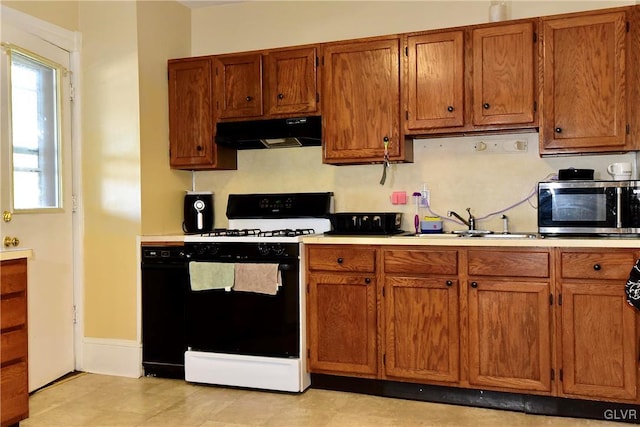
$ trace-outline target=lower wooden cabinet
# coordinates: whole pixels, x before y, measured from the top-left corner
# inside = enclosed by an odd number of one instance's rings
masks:
[[[527,282],[520,280],[512,280],[504,281],[488,279],[474,279],[470,282],[468,294],[469,384],[479,387],[496,387],[507,390],[525,390],[543,392],[551,392],[551,307],[549,302],[550,286],[548,282]]]
[[[354,275],[315,273],[308,276],[308,303],[309,369],[313,372],[324,372],[375,377],[377,373],[377,335],[376,286],[375,277],[371,275]]]
[[[627,304],[624,287],[630,271],[640,254],[639,249],[574,249],[534,247],[517,248],[341,245],[312,245],[307,245],[307,299],[309,366],[310,372],[347,376],[352,376],[592,400],[639,404],[640,313]]]
[[[13,425],[28,417],[29,410],[28,401],[27,343],[27,260],[23,259],[2,261],[0,265],[0,407],[0,423],[2,427]]]
[[[638,381],[639,353],[638,312],[626,302],[625,286],[630,270],[639,255],[637,250],[599,250],[563,251],[559,254],[560,272],[559,286],[561,298],[559,308],[561,321],[559,326],[560,344],[561,387],[559,391],[561,395],[569,397],[639,402]]]

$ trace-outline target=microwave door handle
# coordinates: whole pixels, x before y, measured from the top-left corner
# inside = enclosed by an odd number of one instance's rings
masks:
[[[617,186],[616,191],[616,226],[618,229],[622,228],[622,188]]]

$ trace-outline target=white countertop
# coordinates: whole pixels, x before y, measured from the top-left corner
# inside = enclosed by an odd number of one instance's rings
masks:
[[[640,248],[640,238],[618,238],[614,237],[592,238],[534,238],[461,237],[451,234],[436,234],[434,235],[425,235],[420,237],[410,236],[332,236],[322,235],[303,237],[302,241],[306,244],[343,244],[366,245],[403,245],[426,246],[473,246],[496,247],[570,247],[593,248]],[[185,241],[185,235],[147,235],[138,237],[141,244],[157,245],[162,244],[179,244]]]
[[[32,258],[32,249],[11,249],[9,250],[4,250],[0,251],[0,261],[12,260],[16,259],[27,258]]]
[[[570,247],[593,248],[640,248],[640,239],[632,238],[532,238],[524,237],[520,238],[478,237],[461,237],[451,234],[439,234],[441,235],[407,236],[321,236],[305,237],[302,241],[306,244],[349,244],[372,245],[404,245],[427,246],[473,246],[496,247]]]

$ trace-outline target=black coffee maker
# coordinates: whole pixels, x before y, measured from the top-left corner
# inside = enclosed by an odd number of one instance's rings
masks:
[[[212,231],[214,222],[213,201],[213,194],[210,192],[187,192],[184,199],[184,212],[183,231],[188,234],[193,234],[206,233]]]

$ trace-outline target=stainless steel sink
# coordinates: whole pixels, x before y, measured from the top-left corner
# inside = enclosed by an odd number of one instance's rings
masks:
[[[538,235],[534,233],[492,233],[476,234],[470,233],[468,234],[461,234],[462,237],[472,238],[495,239],[517,239],[519,238],[534,239],[538,238]]]

